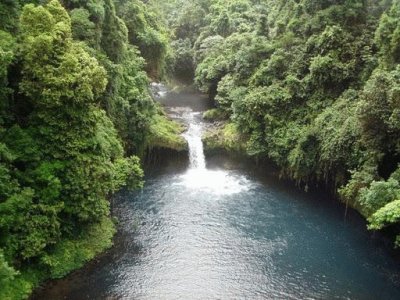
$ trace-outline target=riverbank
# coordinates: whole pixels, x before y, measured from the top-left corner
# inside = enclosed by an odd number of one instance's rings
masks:
[[[204,122],[199,104],[206,100],[202,95],[172,94],[165,95],[162,102],[180,106],[166,107],[172,116],[186,124],[187,130],[184,135],[189,145],[189,157],[175,156],[171,158],[168,153],[162,152],[156,161],[146,168],[146,183],[142,191],[120,190],[113,202],[113,212],[120,221],[114,247],[94,263],[64,279],[52,283],[39,293],[36,299],[69,300],[102,299],[252,299],[274,298],[313,299],[391,299],[398,296],[400,272],[390,249],[386,247],[378,237],[373,238],[365,228],[365,221],[354,211],[350,209],[345,219],[345,207],[332,198],[324,190],[305,192],[300,190],[291,182],[280,179],[276,169],[261,162],[258,166],[249,159],[224,153],[204,155],[201,136],[209,124]],[[188,107],[184,104],[185,100],[194,105]]]
[[[202,138],[206,155],[211,155],[222,152],[243,156],[256,161],[263,161],[268,158],[252,154],[252,150],[247,148],[247,144],[249,141],[249,137],[241,132],[234,123],[230,121],[217,109],[212,109],[205,112],[203,116],[205,120],[209,122],[207,129]],[[331,196],[343,203],[348,207],[355,210],[358,213],[363,216],[364,219],[369,220],[369,216],[363,207],[353,198],[349,200],[344,198],[338,190],[341,190],[331,182],[324,181],[302,182],[296,182],[289,171],[283,169],[278,166],[275,167],[280,171],[279,177],[285,178],[291,181],[298,186],[306,191],[314,187],[323,187],[330,192]],[[396,239],[397,231],[389,228],[383,232],[387,244],[390,238],[392,246]],[[383,229],[381,228],[369,228],[372,229]],[[275,164],[271,159],[270,161]]]
[[[245,144],[246,146],[247,137],[240,133],[234,123],[224,122],[219,121],[210,124],[210,125],[205,133],[202,138],[203,140],[206,153],[213,153],[222,150],[229,152],[238,153],[238,154],[247,155]]]
[[[83,267],[87,263],[105,251],[112,247],[113,243],[112,240],[116,230],[115,224],[111,217],[103,217],[99,223],[92,224],[82,229],[80,233],[73,239],[63,239],[55,246],[53,250],[40,261],[33,263],[27,268],[22,269],[14,278],[11,284],[5,285],[0,291],[0,299],[6,300],[27,299],[32,293],[42,283],[49,280],[62,278],[73,271]]]
[[[116,220],[109,216],[104,216],[99,222],[91,224],[83,228],[74,234],[74,238],[62,238],[49,252],[49,253],[39,260],[31,261],[28,267],[23,267],[16,273],[14,273],[10,282],[3,285],[0,291],[0,299],[5,300],[16,300],[29,298],[32,293],[46,281],[63,278],[72,272],[81,268],[113,246],[113,238],[117,230]],[[180,135],[185,129],[182,125],[168,118],[168,117],[160,107],[159,113],[154,116],[152,121],[147,140],[145,154],[143,154],[143,160],[149,159],[151,153],[158,153],[161,151],[173,153],[187,153],[187,143]]]
[[[187,142],[185,140],[181,135],[185,130],[185,128],[182,124],[169,119],[169,117],[163,113],[155,116],[152,121],[150,126],[149,135],[146,142],[147,151],[151,151],[158,148],[161,149],[166,149],[178,152],[187,152],[188,148]]]

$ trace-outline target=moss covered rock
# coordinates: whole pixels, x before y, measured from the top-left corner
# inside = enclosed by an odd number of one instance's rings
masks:
[[[246,153],[246,148],[247,138],[243,134],[239,132],[236,125],[232,123],[224,123],[224,124],[212,127],[203,135],[203,139],[204,147],[206,153],[214,152],[224,150],[224,151],[241,153],[244,154]]]

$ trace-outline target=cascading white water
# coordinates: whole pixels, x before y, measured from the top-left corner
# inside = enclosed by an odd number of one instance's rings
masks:
[[[201,137],[202,137],[203,129],[201,122],[196,122],[196,117],[199,114],[191,112],[184,117],[189,127],[187,131],[183,136],[187,140],[189,149],[190,167],[192,169],[205,170],[206,168],[205,158],[203,144]]]
[[[247,179],[242,176],[238,177],[225,170],[207,170],[202,137],[205,126],[201,117],[201,112],[193,111],[191,106],[183,105],[179,101],[186,103],[187,99],[183,97],[176,99],[177,94],[172,93],[162,83],[151,83],[151,90],[154,98],[158,101],[162,101],[167,108],[168,115],[173,119],[178,120],[186,125],[188,129],[183,135],[188,143],[189,153],[189,168],[186,173],[181,175],[182,180],[179,184],[191,189],[195,191],[203,190],[205,192],[221,195],[235,194],[249,189],[249,185]]]
[[[182,118],[189,128],[182,136],[187,140],[189,149],[189,159],[190,163],[188,171],[181,176],[183,180],[180,184],[195,191],[203,190],[205,192],[221,195],[235,194],[249,189],[250,187],[246,178],[242,176],[238,177],[231,174],[225,170],[208,170],[206,167],[206,163],[202,138],[204,127],[201,118],[201,114],[190,110],[183,113]]]
[[[168,90],[165,85],[164,85],[161,83],[152,82],[150,85],[150,89],[152,93],[153,97],[158,98],[163,98],[167,95],[168,91]]]
[[[201,113],[193,113],[194,106],[185,105],[187,96],[161,92],[164,86],[153,83],[155,98],[165,104],[171,118],[185,123],[188,129],[184,136],[189,142],[191,166],[185,171],[172,160],[171,165],[150,175],[141,193],[124,190],[116,196],[113,211],[118,218],[120,231],[115,240],[115,247],[101,258],[98,263],[77,273],[67,279],[52,283],[49,287],[35,295],[34,299],[71,299],[75,300],[98,299],[321,299],[400,299],[400,269],[397,261],[386,248],[376,246],[376,241],[372,242],[368,233],[364,231],[365,223],[356,215],[343,220],[343,208],[326,199],[326,193],[315,195],[305,195],[283,183],[269,177],[247,177],[246,172],[254,173],[250,168],[234,164],[225,166],[223,162],[205,164],[201,135],[208,125],[202,122]],[[194,97],[193,102],[203,99]]]
[[[182,109],[176,108],[170,108],[170,111],[176,119],[183,119],[184,123],[188,126],[188,129],[183,136],[188,142],[190,163],[190,169],[201,170],[205,170],[206,168],[205,158],[202,139],[203,127],[199,118],[201,113],[194,112],[189,108]],[[165,98],[168,93],[167,87],[161,83],[152,82],[150,86],[150,89],[154,98],[159,100]]]

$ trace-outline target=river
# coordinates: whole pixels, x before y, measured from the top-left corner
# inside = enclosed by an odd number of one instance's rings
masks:
[[[113,249],[83,269],[59,281],[52,282],[36,294],[35,299],[223,299],[400,299],[400,269],[391,249],[383,245],[382,239],[374,236],[365,229],[365,221],[356,213],[351,211],[345,218],[345,208],[323,192],[305,193],[295,188],[292,184],[279,181],[273,170],[266,167],[257,169],[251,162],[220,155],[205,159],[201,137],[206,125],[202,120],[201,113],[209,104],[204,96],[194,93],[171,93],[158,86],[159,99],[173,117],[186,123],[188,129],[184,135],[190,147],[189,163],[181,158],[172,158],[147,169],[146,184],[143,190],[134,192],[122,191],[113,199],[113,212],[119,219],[119,229]]]

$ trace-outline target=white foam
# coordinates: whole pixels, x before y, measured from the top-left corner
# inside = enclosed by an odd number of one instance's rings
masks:
[[[189,189],[198,190],[209,193],[220,195],[230,195],[240,193],[249,190],[250,186],[249,181],[245,177],[241,176],[236,176],[233,174],[226,171],[221,170],[213,171],[215,170],[199,169],[189,169],[185,174],[181,175],[181,180],[178,184],[184,186]]]
[[[201,124],[195,122],[195,113],[190,113],[186,119],[189,123],[189,127],[187,131],[182,136],[187,140],[189,148],[190,168],[193,169],[199,169],[204,170],[206,167],[202,138],[203,129]]]

